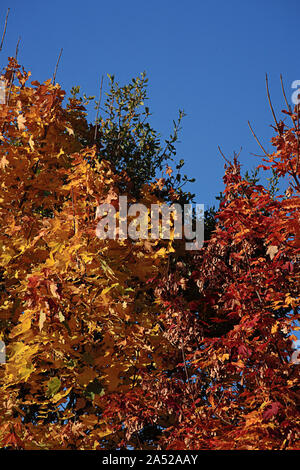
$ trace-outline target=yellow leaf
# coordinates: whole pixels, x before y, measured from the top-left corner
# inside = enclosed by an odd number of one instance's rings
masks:
[[[34,368],[33,364],[29,364],[31,365],[21,368],[19,374],[19,378],[26,381],[34,370]]]
[[[19,114],[17,120],[18,129],[21,131],[25,129],[25,125],[23,124],[27,121],[26,120],[22,114]]]
[[[9,335],[13,338],[25,332],[31,328],[31,319],[32,313],[29,309],[29,311],[26,311],[21,317],[21,322],[13,329],[11,335]]]
[[[167,252],[166,248],[161,248],[155,253],[155,257],[164,256],[165,256]]]
[[[272,260],[278,251],[278,247],[273,245],[270,245],[268,248],[267,253],[265,254],[269,255],[271,260]]]
[[[53,283],[52,284],[51,282],[49,287],[51,294],[54,296],[52,297],[59,298],[59,296],[57,292],[57,285]]]
[[[97,416],[93,415],[82,415],[80,419],[83,423],[84,425],[89,427],[92,426],[93,426],[98,423],[99,419]]]
[[[66,319],[65,318],[61,311],[58,313],[58,315],[60,322],[62,322]]]
[[[46,267],[52,267],[54,266],[56,262],[53,256],[53,254],[51,251],[48,259],[47,259],[45,263]]]
[[[113,288],[119,285],[118,283],[116,283],[112,284],[111,286],[109,286],[102,290],[102,291],[100,295],[103,296],[107,293]]]
[[[32,136],[30,136],[29,141],[30,142],[28,142],[30,147],[33,152],[34,150],[34,142]]]
[[[45,322],[46,318],[46,313],[43,311],[41,311],[39,317],[39,327],[40,331],[41,331]]]
[[[172,172],[173,172],[172,168],[168,165],[167,164],[166,170],[166,174],[170,176],[171,176]]]
[[[66,129],[69,135],[74,135],[74,132],[72,128],[68,127],[66,127]]]
[[[229,359],[229,355],[230,354],[227,353],[223,354],[223,355],[219,357],[219,359],[221,362],[225,362],[224,361]]]
[[[5,155],[1,158],[0,164],[1,168],[4,169],[6,169],[4,168],[8,165],[9,161],[7,160]]]
[[[55,394],[51,400],[51,402],[56,403],[63,398],[69,394],[72,388],[72,387],[68,388],[67,390],[59,392],[60,393]]]

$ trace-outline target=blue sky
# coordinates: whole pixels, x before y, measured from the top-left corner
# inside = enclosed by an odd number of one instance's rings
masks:
[[[84,2],[73,0],[44,2],[29,0],[2,0],[0,6],[1,36],[7,7],[11,8],[3,51],[0,55],[1,65],[5,65],[8,56],[13,55],[20,35],[19,62],[32,72],[32,79],[43,81],[52,77],[59,52],[63,46],[63,53],[56,79],[68,93],[72,85],[80,85],[87,95],[98,95],[100,75],[115,74],[117,81],[124,84],[145,70],[149,79],[149,106],[152,111],[152,124],[165,138],[172,129],[172,120],[176,118],[180,107],[186,112],[178,150],[178,159],[184,158],[186,173],[197,181],[188,188],[196,194],[196,202],[208,205],[216,204],[215,197],[223,188],[224,162],[218,152],[218,144],[228,157],[243,147],[240,159],[244,169],[252,169],[260,160],[250,153],[261,153],[246,123],[249,119],[265,146],[270,149],[269,140],[272,135],[272,117],[268,107],[265,85],[265,72],[268,76],[274,109],[278,112],[284,107],[280,84],[280,73],[284,78],[288,99],[292,95],[291,83],[300,78],[298,46],[300,3],[296,0],[207,1],[199,0],[153,0],[149,2],[133,0],[109,2],[90,0]],[[96,113],[92,112],[90,118],[94,119]]]

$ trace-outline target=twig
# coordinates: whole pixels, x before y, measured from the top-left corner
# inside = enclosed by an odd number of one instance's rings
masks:
[[[285,91],[284,87],[282,74],[280,74],[280,76],[281,86],[285,102],[288,109],[292,116],[292,111],[289,103],[288,102]],[[293,117],[291,116],[293,123],[295,123]]]
[[[242,151],[242,147],[241,145],[239,152],[236,154],[235,155],[236,158],[238,159]]]
[[[21,37],[19,37],[16,47],[15,58],[16,61],[17,59],[17,58],[19,50],[19,42],[20,44]]]
[[[256,135],[251,126],[250,122],[248,120],[248,125],[256,141],[265,154],[266,156],[270,157],[270,154],[267,152],[266,151],[258,139]]]
[[[274,120],[277,129],[279,133],[280,135],[281,133],[276,117],[272,104],[270,96],[268,82],[268,77],[266,73],[266,83],[267,95],[269,104]]]
[[[229,165],[231,164],[229,160],[226,158],[221,149],[219,145],[218,144],[218,149],[221,155],[224,159]]]
[[[2,51],[3,44],[6,32],[7,24],[8,17],[10,10],[10,8],[8,8],[5,21],[4,29],[1,41],[0,47],[0,51]]]
[[[103,76],[102,74],[100,87],[99,100],[97,106],[97,110],[95,122],[95,129],[94,138],[94,142],[96,141],[98,125],[98,119],[99,111],[102,95],[102,94]]]
[[[187,369],[186,364],[186,360],[184,350],[183,344],[183,340],[181,337],[181,349],[185,372],[188,385],[188,388],[190,388],[190,380]]]
[[[12,88],[15,76],[15,69],[14,67],[10,81],[10,84],[7,99],[7,105],[9,105],[10,98],[11,96]],[[15,61],[17,61],[17,57],[19,49],[19,42],[20,44],[21,37],[19,37],[16,47],[15,56]]]
[[[246,260],[248,267],[251,280],[252,284],[255,285],[254,280],[252,274],[251,268],[249,260],[245,246],[245,240],[243,240],[243,246]],[[255,287],[255,292],[262,306],[262,303],[263,305],[262,299],[260,295],[260,294],[256,288]]]
[[[295,119],[293,116],[292,111],[290,105],[287,100],[283,83],[282,75],[280,75],[281,84],[282,90],[286,105],[289,111],[293,124],[295,128],[295,132],[297,140],[297,157],[295,173],[297,176],[299,162],[300,148],[300,144],[298,132],[299,124],[298,126]]]
[[[63,48],[61,48],[60,52],[56,65],[55,70],[54,72],[52,82],[53,80],[53,84],[55,84],[56,75],[57,73],[58,67],[60,60],[63,50]]]
[[[232,424],[233,423],[225,419],[217,413],[214,414],[222,421],[226,424],[230,425],[231,426]]]
[[[74,193],[73,188],[72,186],[71,193],[72,202],[73,218],[73,222],[74,236],[76,233],[76,222],[75,218],[76,218],[75,212],[74,197]]]

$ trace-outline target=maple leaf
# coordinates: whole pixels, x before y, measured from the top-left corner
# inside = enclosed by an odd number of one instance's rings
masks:
[[[273,245],[270,245],[267,250],[266,254],[270,256],[270,258],[272,261],[274,257],[278,251],[278,247]]]
[[[165,182],[164,178],[159,178],[161,179],[156,179],[156,185],[160,190],[163,189]]]
[[[166,173],[168,176],[172,176],[171,175],[173,171],[171,167],[167,165],[166,169]]]
[[[68,127],[66,127],[66,129],[69,135],[74,135],[74,130],[72,128]]]
[[[5,169],[5,168],[9,163],[9,162],[6,157],[5,154],[1,159],[0,165],[3,170]]]
[[[39,317],[39,329],[42,330],[46,319],[46,313],[43,311],[41,311]]]
[[[22,131],[27,127],[24,125],[26,121],[25,117],[21,114],[19,114],[17,118],[17,123],[19,131]]]
[[[299,419],[297,407],[299,377],[288,359],[291,355],[292,324],[299,320],[299,167],[297,163],[298,131],[280,127],[282,134],[272,141],[276,148],[268,163],[278,177],[289,176],[292,186],[288,197],[275,198],[270,190],[242,176],[237,158],[227,162],[224,179],[225,191],[216,219],[203,248],[195,254],[184,252],[182,240],[164,240],[98,239],[95,235],[95,209],[101,201],[108,201],[118,209],[118,196],[127,193],[128,203],[158,204],[184,196],[181,192],[169,187],[169,180],[155,178],[155,169],[163,168],[162,160],[153,164],[153,141],[146,137],[135,147],[136,127],[130,128],[132,116],[127,113],[128,129],[122,134],[113,116],[101,119],[101,132],[95,141],[82,101],[74,97],[64,106],[64,92],[50,80],[25,86],[29,75],[21,70],[14,59],[10,59],[5,79],[15,75],[20,84],[14,85],[10,100],[11,113],[1,107],[0,116],[4,123],[1,136],[2,157],[0,256],[2,267],[0,271],[0,337],[6,346],[6,363],[0,366],[0,445],[30,449],[60,448],[107,449],[123,447],[161,449],[261,449],[296,448]],[[112,89],[112,97],[123,97],[132,114],[139,84],[130,89]],[[274,432],[275,419],[283,416],[283,404],[285,417],[279,432]],[[171,177],[171,169],[167,164],[166,174]],[[120,160],[120,148],[125,154]]]
[[[276,416],[281,408],[282,408],[282,405],[278,402],[274,402],[270,404],[264,412],[263,415],[264,420],[268,421],[269,420],[274,416]]]

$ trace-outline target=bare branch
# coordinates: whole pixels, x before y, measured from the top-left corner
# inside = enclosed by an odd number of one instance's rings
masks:
[[[276,117],[272,104],[270,96],[268,82],[268,77],[266,73],[266,83],[267,95],[269,104],[274,120],[274,121],[276,125],[277,131],[278,129],[279,134],[281,134],[281,131],[279,127],[278,122],[276,118]]]
[[[238,158],[240,156],[242,149],[242,147],[240,147],[240,149],[238,153],[237,154],[234,152],[236,158]]]
[[[21,37],[19,37],[16,47],[15,58],[16,61],[17,59],[17,58],[19,50],[19,42],[20,44]]]
[[[53,84],[55,84],[56,75],[57,73],[58,67],[61,57],[63,50],[63,48],[61,48],[60,52],[56,65],[55,70],[54,72],[52,82],[53,80]]]
[[[282,74],[280,74],[280,76],[281,86],[284,98],[288,111],[292,114],[292,111],[289,103],[288,102],[285,91],[284,87]],[[294,123],[294,119],[292,117],[292,119]]]
[[[7,103],[8,105],[10,100],[12,89],[13,84],[15,77],[15,69],[14,69],[10,80],[10,84],[8,93],[7,98]],[[16,46],[15,59],[17,62],[17,57],[19,49],[19,45],[21,38],[20,36],[19,38]]]
[[[221,149],[219,145],[218,148],[218,149],[221,155],[228,164],[230,165],[230,161],[226,158]]]
[[[298,126],[295,119],[293,116],[292,111],[290,105],[287,100],[286,96],[283,82],[282,75],[280,75],[281,84],[282,90],[286,105],[289,111],[293,124],[295,128],[295,133],[297,140],[297,156],[295,174],[297,175],[299,163],[300,148],[300,144],[298,132],[299,124]]]
[[[248,120],[248,125],[256,141],[265,154],[266,156],[270,157],[270,155],[264,148],[258,139],[256,135],[251,126],[250,122]]]
[[[0,48],[0,53],[2,50],[3,44],[6,32],[7,24],[8,17],[10,10],[10,8],[8,8],[5,21],[4,29],[1,41]]]
[[[99,111],[102,95],[102,94],[103,76],[102,74],[100,87],[99,100],[97,106],[97,110],[95,122],[95,129],[94,138],[94,142],[96,141],[98,126],[98,119]]]

